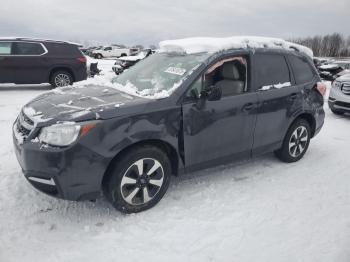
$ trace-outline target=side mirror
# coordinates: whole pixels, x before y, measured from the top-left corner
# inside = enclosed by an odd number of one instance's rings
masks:
[[[205,90],[201,92],[201,97],[203,97],[207,99],[209,101],[216,101],[220,100],[222,96],[222,92],[221,88],[220,88],[216,86],[211,86]]]

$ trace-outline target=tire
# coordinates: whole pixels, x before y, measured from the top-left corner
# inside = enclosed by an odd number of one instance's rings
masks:
[[[122,53],[120,57],[124,57],[128,55],[124,53],[123,54]]]
[[[96,54],[95,57],[97,59],[102,59],[103,58],[102,54]]]
[[[337,115],[343,115],[344,113],[344,112],[336,110],[331,108],[332,113],[336,114]]]
[[[156,147],[150,146],[140,146],[127,151],[122,157],[117,160],[115,164],[108,173],[108,178],[104,185],[103,191],[105,196],[112,205],[118,210],[124,213],[137,213],[151,208],[159,202],[166,192],[170,182],[171,170],[171,164],[168,157],[163,151]],[[140,177],[140,170],[142,174]],[[151,171],[149,175],[147,173]]]
[[[283,142],[282,146],[279,150],[275,151],[275,155],[282,161],[288,163],[296,162],[302,158],[306,152],[308,148],[310,141],[311,135],[311,131],[309,123],[306,120],[299,118],[292,124],[288,130]]]
[[[60,87],[68,86],[73,84],[73,78],[71,74],[67,71],[62,70],[58,71],[57,71],[52,74],[50,79],[50,83],[53,88]]]

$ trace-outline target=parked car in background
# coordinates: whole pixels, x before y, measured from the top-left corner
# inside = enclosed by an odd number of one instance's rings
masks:
[[[86,58],[79,49],[77,44],[61,41],[25,38],[2,38],[0,41],[0,83],[33,84],[49,83],[54,87],[58,87],[70,85],[74,82],[85,80],[87,77]]]
[[[336,64],[344,69],[349,70],[350,70],[350,60],[337,60],[332,63],[335,64]]]
[[[323,96],[326,89],[319,77],[310,57],[298,50],[304,50],[309,54],[310,50],[282,40],[259,38],[246,38],[201,39],[196,38],[177,41],[165,41],[163,45],[164,50],[141,61],[114,79],[114,86],[97,86],[79,87],[79,92],[74,88],[64,88],[63,93],[53,92],[41,95],[24,106],[13,126],[14,147],[16,155],[26,178],[35,188],[52,196],[73,200],[93,199],[99,196],[102,191],[115,208],[126,213],[138,212],[151,208],[159,202],[168,188],[171,175],[205,168],[273,151],[283,162],[295,162],[301,159],[307,151],[310,141],[321,129],[324,123]],[[182,52],[174,53],[173,47]],[[229,47],[232,42],[232,49],[220,49]],[[276,48],[270,47],[277,42]],[[65,104],[72,110],[67,111]],[[271,48],[259,48],[267,45]]]
[[[92,52],[95,50],[101,49],[104,47],[102,46],[91,46],[93,47],[88,47],[86,51],[85,50],[85,55],[92,57],[93,56]]]
[[[332,63],[330,64],[324,64],[318,67],[319,74],[320,76],[323,80],[332,81],[336,78],[337,78],[339,73],[340,73],[345,70],[340,66],[338,64]]]
[[[332,87],[330,91],[330,94],[328,99],[328,103],[330,108],[333,113],[340,115],[346,113],[350,113],[350,74],[346,74],[340,77],[339,77],[332,83]]]
[[[329,58],[315,57],[313,57],[313,61],[316,68],[318,69],[319,67],[320,66],[329,62],[330,60]]]
[[[150,49],[145,49],[141,51],[136,55],[134,56],[130,56],[122,57],[116,60],[115,64],[112,67],[112,69],[117,75],[121,73],[126,69],[127,69],[131,66],[135,65],[138,62],[145,58],[154,53],[155,52]]]
[[[92,56],[97,59],[106,58],[117,57],[130,56],[136,54],[139,50],[135,48],[127,48],[120,46],[116,45],[114,46],[106,46],[100,49],[93,50],[92,52]]]

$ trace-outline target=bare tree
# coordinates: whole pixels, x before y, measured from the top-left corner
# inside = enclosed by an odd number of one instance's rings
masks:
[[[338,33],[335,33],[322,36],[318,35],[313,37],[298,38],[294,39],[290,39],[290,41],[307,46],[313,50],[315,56],[338,57],[350,56],[350,35],[347,39],[342,35]]]

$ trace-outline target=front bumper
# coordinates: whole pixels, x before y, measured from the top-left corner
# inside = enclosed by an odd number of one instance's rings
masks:
[[[342,112],[346,112],[350,113],[350,95],[346,94],[344,94],[340,87],[337,87],[333,86],[330,92],[330,94],[328,100],[328,104],[331,109],[337,111]]]
[[[19,141],[14,132],[13,139],[14,147],[16,156],[26,179],[38,190],[52,196],[69,200],[77,200],[96,199],[101,193],[101,188],[103,176],[110,160],[77,143],[69,147],[63,148],[57,148],[44,145],[36,141]]]

